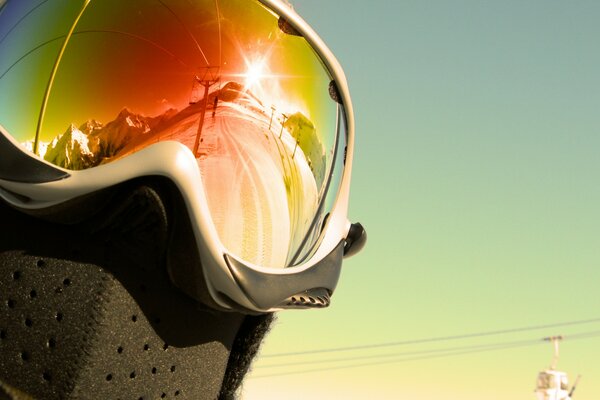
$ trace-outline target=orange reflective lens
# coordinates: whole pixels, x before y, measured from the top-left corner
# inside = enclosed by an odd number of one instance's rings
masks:
[[[274,13],[255,0],[136,0],[46,1],[9,0],[0,12],[0,124],[18,141],[44,159],[65,169],[82,170],[111,162],[160,141],[177,141],[187,146],[196,157],[212,217],[220,239],[228,251],[246,261],[263,266],[282,267],[298,264],[315,248],[339,186],[345,141],[342,107],[329,96],[331,76],[311,46]]]

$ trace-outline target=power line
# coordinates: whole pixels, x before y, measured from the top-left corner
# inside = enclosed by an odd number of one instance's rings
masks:
[[[262,365],[256,365],[256,369],[274,368],[289,367],[299,365],[311,365],[338,362],[357,361],[381,358],[396,358],[405,356],[441,353],[447,353],[464,350],[488,349],[503,346],[511,346],[525,343],[530,344],[533,342],[537,342],[540,340],[521,340],[523,341],[504,343],[495,343],[472,346],[466,346],[452,347],[441,349],[422,350],[401,352],[400,353],[376,354],[351,357],[331,358],[319,360],[311,360]]]
[[[6,33],[1,39],[0,37],[0,43],[2,43],[18,25],[26,19],[31,14],[38,8],[48,1],[49,0],[44,0],[31,9],[18,20]],[[0,10],[5,4],[6,6],[6,1],[0,1]]]
[[[419,355],[432,354],[439,354],[475,350],[482,350],[502,348],[518,347],[522,345],[533,345],[547,340],[547,338],[540,338],[536,339],[530,339],[506,342],[500,342],[476,345],[461,346],[455,347],[421,350],[393,353],[370,355],[363,355],[351,357],[310,360],[260,365],[260,364],[255,367],[257,369],[278,368],[290,366],[309,365],[339,362],[356,361],[369,359],[388,358],[394,358]],[[600,336],[600,330],[564,336],[560,336],[564,339],[581,339],[591,337]]]
[[[524,347],[535,345],[544,343],[542,339],[533,340],[518,342],[514,342],[514,344],[499,345],[487,348],[450,352],[443,354],[438,354],[404,358],[399,358],[390,360],[376,361],[356,364],[316,368],[282,372],[255,376],[250,377],[250,379],[258,379],[282,376],[308,373],[329,371],[364,367],[395,363],[399,363],[439,358],[443,358],[468,354],[507,349],[511,348]],[[600,331],[593,331],[569,336],[569,339],[573,340],[589,338],[600,336]]]
[[[369,362],[356,364],[307,369],[291,371],[255,376],[251,377],[253,379],[257,379],[281,376],[318,372],[338,370],[364,367],[387,364],[409,362],[414,361],[448,357],[490,351],[502,350],[508,348],[530,346],[533,344],[523,344],[519,346],[502,346],[486,349],[479,349],[469,350],[444,354],[395,359],[389,360]],[[543,342],[535,342],[537,344]]]
[[[158,0],[158,2],[170,12],[174,17],[182,26],[186,31],[196,46],[199,52],[204,59],[204,60],[208,67],[209,64],[210,65],[206,56],[199,43],[194,35],[185,23],[179,16],[178,14],[165,4],[162,0]]]
[[[478,345],[464,346],[436,349],[412,351],[387,354],[366,355],[350,357],[335,358],[315,360],[308,360],[302,361],[281,363],[262,365],[256,365],[255,369],[277,368],[290,366],[307,365],[338,362],[356,361],[368,359],[387,358],[396,358],[404,356],[409,356],[429,354],[444,353],[469,350],[484,349],[509,346],[516,346],[522,344],[532,344],[541,340],[542,339],[537,339],[533,340],[525,340],[519,341]]]
[[[524,327],[466,334],[419,339],[402,341],[378,343],[371,344],[321,349],[293,352],[269,354],[261,355],[262,358],[270,358],[312,354],[338,352],[367,349],[390,347],[417,344],[456,340],[498,335],[561,327],[588,324],[600,322],[600,318],[593,319],[572,321],[542,325]]]

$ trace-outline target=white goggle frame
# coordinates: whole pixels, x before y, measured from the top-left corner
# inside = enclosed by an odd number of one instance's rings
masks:
[[[49,163],[29,152],[12,138],[0,124],[0,158],[8,151],[24,153],[16,157],[31,163],[33,168],[39,167],[60,175],[64,173],[64,178],[40,183],[30,183],[16,179],[2,179],[11,171],[0,171],[0,197],[16,208],[27,210],[43,209],[137,178],[147,176],[162,176],[172,181],[179,190],[185,202],[197,245],[202,266],[198,274],[202,274],[211,298],[222,308],[236,311],[271,312],[286,308],[302,308],[321,307],[329,305],[329,296],[336,287],[341,268],[341,261],[351,225],[347,217],[354,143],[354,124],[353,110],[346,79],[340,64],[321,39],[299,15],[281,0],[259,0],[268,8],[284,19],[305,38],[319,56],[336,84],[344,111],[346,130],[346,156],[337,199],[330,213],[323,239],[315,253],[301,265],[280,269],[271,268],[250,264],[228,253],[220,240],[212,220],[196,159],[192,153],[185,145],[175,142],[163,142],[152,145],[131,155],[104,165],[80,171],[65,170]],[[188,293],[197,298],[202,297],[194,293]],[[189,277],[193,280],[200,277]]]

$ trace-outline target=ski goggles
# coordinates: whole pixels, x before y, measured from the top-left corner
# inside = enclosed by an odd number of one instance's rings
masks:
[[[358,250],[366,238],[362,228],[347,221],[348,198],[354,127],[351,102],[342,68],[318,36],[286,5],[278,0],[72,0],[0,0],[0,196],[20,209],[43,209],[142,176],[165,176],[174,182],[184,198],[200,254],[202,274],[212,297],[220,307],[264,312],[283,308],[326,307],[339,277],[342,255]]]

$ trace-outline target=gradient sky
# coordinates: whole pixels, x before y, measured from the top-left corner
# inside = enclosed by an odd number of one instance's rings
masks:
[[[591,1],[421,1],[293,0],[296,9],[323,37],[345,68],[353,95],[357,122],[357,139],[350,213],[351,219],[365,224],[370,241],[362,254],[345,262],[342,278],[328,310],[281,313],[246,384],[243,399],[380,399],[532,400],[537,373],[551,363],[551,345],[544,344],[442,358],[261,378],[276,373],[355,364],[361,361],[305,365],[302,361],[540,339],[549,335],[565,334],[559,368],[568,372],[572,381],[578,373],[583,375],[574,400],[596,400],[600,391],[600,337],[568,341],[569,335],[600,330],[600,322],[456,341],[299,357],[267,358],[268,354],[402,341],[600,318],[600,185],[597,178],[600,174],[600,54],[597,43],[600,36],[600,3]],[[298,363],[287,368],[266,368],[267,363]]]

